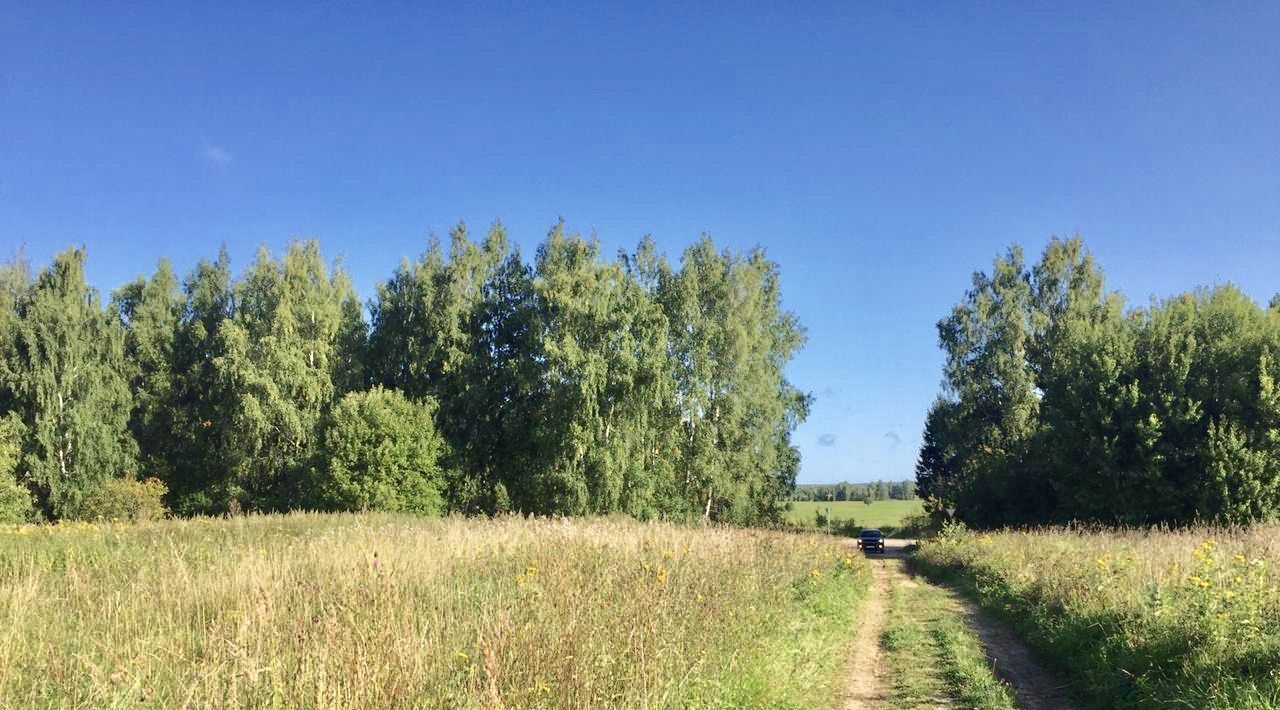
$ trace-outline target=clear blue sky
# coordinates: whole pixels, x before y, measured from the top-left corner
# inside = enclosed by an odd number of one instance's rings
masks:
[[[596,231],[609,254],[650,232],[672,257],[704,230],[731,247],[763,244],[783,268],[785,302],[808,327],[810,343],[789,369],[793,382],[818,398],[811,418],[795,435],[804,455],[802,482],[910,477],[924,412],[937,390],[941,369],[934,324],[963,293],[970,274],[1015,240],[1035,255],[1051,235],[1081,233],[1116,286],[1137,301],[1230,279],[1261,300],[1280,287],[1280,3],[941,3],[725,4],[581,4],[535,10],[534,4],[397,4],[260,3],[179,9],[176,4],[3,2],[0,6],[0,251],[23,245],[37,263],[70,244],[88,245],[91,280],[105,292],[168,255],[181,272],[225,242],[240,269],[260,242],[277,249],[294,236],[317,237],[328,255],[343,254],[363,296],[405,256],[420,253],[429,230],[443,233],[460,218],[479,230],[500,217],[528,253],[561,214],[575,231]]]

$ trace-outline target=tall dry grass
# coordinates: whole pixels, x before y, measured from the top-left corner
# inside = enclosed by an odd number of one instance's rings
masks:
[[[962,582],[985,604],[1015,623],[1029,640],[1074,677],[1079,692],[1100,707],[1280,708],[1280,526],[1260,526],[1251,528],[1199,528],[1172,530],[1055,529],[984,534],[954,528],[923,545],[915,561],[929,572]]]
[[[301,514],[140,524],[5,528],[0,533],[0,701],[9,706],[310,707],[640,707],[818,703],[831,685],[870,574],[864,561],[818,537],[718,528],[690,528],[622,520],[423,520],[403,517]]]

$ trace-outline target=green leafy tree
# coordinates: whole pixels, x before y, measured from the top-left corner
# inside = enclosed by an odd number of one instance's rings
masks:
[[[173,377],[171,405],[167,413],[169,430],[168,465],[164,470],[170,506],[179,514],[220,514],[226,512],[237,488],[231,474],[230,457],[231,424],[234,401],[233,393],[219,376],[215,363],[223,354],[222,327],[231,320],[234,302],[230,262],[224,247],[215,260],[202,259],[184,280],[182,306],[173,348]]]
[[[164,481],[173,478],[173,467],[180,464],[172,449],[172,417],[175,407],[174,348],[183,306],[179,285],[168,260],[161,260],[151,279],[139,278],[121,287],[113,294],[112,308],[118,315],[124,331],[125,361],[133,402],[129,428],[139,447],[141,470]]]
[[[30,267],[20,252],[13,260],[0,264],[0,413],[11,412],[20,409],[21,403],[18,391],[22,378],[22,365],[18,356],[18,340],[22,305],[29,298],[32,281]]]
[[[214,363],[221,385],[232,397],[227,430],[228,462],[235,485],[232,494],[247,509],[289,509],[305,502],[304,473],[315,453],[322,416],[338,394],[334,376],[344,362],[344,305],[352,296],[349,282],[338,268],[331,274],[315,242],[292,243],[278,263],[263,249],[236,287],[237,307],[233,318],[219,328],[219,354]]]
[[[455,508],[468,512],[496,510],[499,503],[525,510],[541,510],[534,480],[544,457],[536,445],[535,425],[541,385],[533,352],[531,273],[511,244],[501,223],[495,223],[480,244],[472,242],[464,223],[451,230],[448,255],[434,238],[417,262],[403,262],[390,279],[379,286],[377,299],[371,304],[372,327],[369,342],[370,368],[374,382],[399,389],[416,402],[430,398],[439,402],[436,426],[449,443],[449,499]]]
[[[83,249],[72,249],[56,255],[52,264],[38,274],[27,295],[18,304],[18,323],[13,341],[12,368],[17,377],[14,389],[27,436],[22,465],[39,498],[43,511],[51,517],[77,517],[84,498],[109,478],[127,475],[135,470],[136,446],[127,428],[132,404],[125,371],[123,329],[103,308],[98,293],[86,284],[83,271],[85,256]]]
[[[777,267],[758,249],[746,255],[718,251],[708,237],[685,250],[679,271],[666,280],[659,295],[668,319],[677,391],[676,400],[683,433],[680,475],[687,504],[704,517],[743,522],[778,517],[781,503],[794,484],[795,466],[789,438],[791,429],[807,414],[809,398],[795,390],[786,379],[782,369],[806,339],[794,315],[781,309]]]
[[[940,327],[947,360],[945,396],[930,411],[916,476],[932,507],[955,506],[964,520],[978,526],[1087,519],[1116,523],[1187,523],[1202,520],[1241,524],[1280,517],[1280,455],[1274,365],[1280,346],[1280,319],[1275,308],[1263,308],[1230,284],[1187,293],[1126,313],[1122,296],[1105,290],[1102,274],[1078,239],[1051,241],[1040,261],[1027,273],[1016,249],[997,261],[993,276],[975,275],[975,287]]]
[[[1124,316],[1124,298],[1118,293],[1106,293],[1103,275],[1078,237],[1068,240],[1053,239],[1033,269],[1032,321],[1035,335],[1029,356],[1041,397],[1037,438],[1029,447],[1038,472],[1049,480],[1047,489],[1025,518],[1031,521],[1093,519],[1114,522],[1142,522],[1130,515],[1134,497],[1148,497],[1153,470],[1147,450],[1152,441],[1142,413],[1135,367],[1136,332],[1133,321]]]
[[[950,488],[968,521],[986,525],[1017,521],[1025,514],[1019,507],[1036,499],[1038,483],[1029,467],[1024,466],[1027,447],[1036,430],[1039,404],[1033,372],[1027,357],[1031,342],[1031,286],[1020,248],[1014,247],[1003,257],[995,259],[992,275],[977,273],[964,300],[938,325],[941,345],[947,357],[944,373],[946,392],[956,404],[955,417],[949,428],[962,455],[956,459],[956,475],[960,484]]]
[[[530,512],[550,512],[538,492],[538,479],[545,466],[546,452],[538,447],[538,423],[544,414],[545,384],[540,378],[542,365],[536,357],[532,274],[508,239],[502,223],[494,223],[480,243],[471,242],[464,224],[452,231],[448,265],[440,271],[436,292],[442,297],[434,327],[440,345],[438,367],[441,373],[434,393],[441,403],[437,421],[452,450],[450,498],[460,510],[493,512],[507,507]]]
[[[548,415],[541,418],[538,436],[543,450],[550,452],[540,481],[543,500],[554,501],[559,512],[627,513],[642,517],[670,511],[679,499],[673,495],[673,467],[669,464],[677,421],[672,403],[674,382],[670,374],[667,319],[654,296],[662,265],[651,241],[642,242],[636,253],[613,262],[600,261],[598,242],[564,234],[563,224],[554,229],[538,251],[533,288],[536,306],[537,360],[541,363]]]

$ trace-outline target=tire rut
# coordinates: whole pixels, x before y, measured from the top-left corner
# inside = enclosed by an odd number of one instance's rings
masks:
[[[846,710],[877,707],[887,699],[885,670],[882,662],[881,635],[885,626],[889,597],[895,585],[933,584],[924,578],[911,575],[906,568],[904,548],[914,541],[887,540],[884,555],[868,555],[875,577],[871,593],[865,603],[860,625],[845,668],[846,683],[837,706]],[[1019,707],[1025,710],[1077,710],[1063,682],[1041,666],[1033,657],[1028,647],[1005,626],[987,616],[971,601],[954,590],[935,584],[955,599],[970,629],[976,634],[995,673],[1012,691]],[[868,664],[875,670],[867,673]]]
[[[874,579],[870,593],[863,606],[863,611],[860,617],[861,623],[844,670],[846,681],[838,707],[848,710],[856,710],[875,707],[885,699],[884,665],[879,662],[881,638],[886,619],[887,601],[892,589],[891,573],[885,568],[886,562],[872,560]],[[872,670],[867,672],[869,666]]]
[[[987,616],[971,601],[952,591],[964,610],[968,625],[977,634],[995,673],[1013,692],[1019,707],[1025,710],[1075,710],[1076,706],[1069,697],[1066,685],[1034,660],[1028,647],[1005,626]]]

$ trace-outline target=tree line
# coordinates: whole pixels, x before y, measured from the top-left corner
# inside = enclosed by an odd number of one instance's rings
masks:
[[[51,520],[101,515],[106,502],[157,491],[170,511],[182,515],[299,509],[562,514],[612,513],[749,522],[775,519],[792,488],[800,460],[790,434],[807,413],[810,398],[789,384],[782,370],[805,340],[803,328],[781,305],[778,267],[759,247],[744,253],[718,248],[707,236],[689,246],[673,266],[648,237],[633,252],[602,259],[599,242],[554,227],[527,263],[499,223],[477,240],[459,223],[445,245],[433,238],[419,259],[405,259],[363,304],[340,263],[327,263],[315,241],[292,242],[278,258],[265,249],[236,277],[225,249],[179,278],[168,261],[103,297],[84,280],[85,249],[67,249],[37,271],[19,257],[0,270],[0,517]]]
[[[916,483],[912,479],[902,481],[876,481],[865,483],[856,483],[842,482],[834,484],[797,484],[791,498],[794,501],[851,501],[910,500],[916,498]]]
[[[920,490],[935,510],[953,508],[958,518],[973,525],[990,526],[1083,520],[1125,524],[1184,523],[1199,521],[1238,523],[1275,519],[1280,511],[1280,390],[1275,381],[1280,350],[1280,296],[1264,307],[1230,284],[1198,289],[1129,309],[1121,292],[1107,290],[1103,274],[1079,238],[1064,240],[1054,238],[1034,265],[1027,265],[1017,245],[995,260],[991,273],[976,273],[966,295],[938,325],[940,345],[946,355],[942,393],[929,409],[916,471]]]

